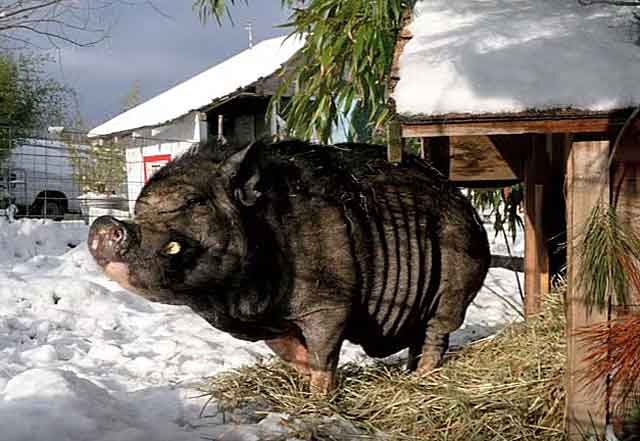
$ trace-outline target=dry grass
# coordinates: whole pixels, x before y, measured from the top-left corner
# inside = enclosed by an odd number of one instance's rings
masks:
[[[367,433],[385,432],[386,439],[447,440],[453,441],[496,440],[563,440],[564,398],[563,380],[565,363],[564,313],[560,294],[555,294],[548,299],[540,316],[527,324],[516,324],[506,328],[494,338],[473,344],[449,358],[441,369],[421,377],[409,374],[400,367],[379,363],[368,366],[350,364],[341,368],[338,392],[328,400],[319,401],[310,399],[307,385],[288,367],[277,361],[263,363],[219,375],[209,381],[205,388],[219,404],[221,410],[245,406],[290,414],[302,420],[324,416],[339,415]],[[307,439],[330,439],[318,436]]]

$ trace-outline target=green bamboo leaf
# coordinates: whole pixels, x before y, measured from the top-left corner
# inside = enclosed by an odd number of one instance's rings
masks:
[[[306,43],[299,55],[299,60],[286,84],[278,88],[270,106],[275,102],[282,101],[290,85],[296,82],[298,91],[286,106],[285,117],[292,133],[309,135],[314,129],[325,142],[331,127],[338,122],[343,112],[357,100],[363,108],[371,128],[378,127],[387,120],[389,113],[386,106],[384,85],[391,63],[396,36],[403,8],[410,6],[411,2],[399,0],[307,0],[298,8],[295,0],[281,0],[281,5],[293,8],[289,23],[293,29],[292,34],[306,35]],[[219,22],[226,15],[231,16],[227,6],[236,4],[239,0],[194,0],[193,5],[203,21],[212,16]],[[312,106],[301,103],[311,100]]]

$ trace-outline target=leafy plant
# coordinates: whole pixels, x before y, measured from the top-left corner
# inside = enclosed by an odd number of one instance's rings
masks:
[[[47,58],[27,53],[18,54],[5,52],[0,52],[0,126],[2,130],[0,137],[0,162],[8,156],[14,145],[16,140],[30,136],[38,130],[42,129],[49,125],[64,125],[69,119],[68,111],[73,94],[72,90],[62,85],[45,74],[44,67],[48,60]]]
[[[117,194],[121,192],[122,183],[126,181],[125,148],[119,144],[89,145],[68,142],[66,143],[69,153],[69,157],[73,170],[72,178],[82,193],[90,192],[104,194]]]
[[[579,284],[584,290],[585,294],[584,301],[590,307],[596,306],[601,309],[605,308],[610,302],[612,294],[618,304],[627,304],[630,285],[640,293],[640,239],[635,233],[630,226],[622,222],[618,218],[615,207],[598,204],[590,214],[582,233],[580,250],[582,271]]]
[[[314,134],[324,143],[328,140],[340,114],[346,113],[356,106],[368,114],[368,123],[375,127],[381,126],[389,115],[385,97],[385,90],[401,17],[406,2],[398,0],[355,0],[347,1],[325,0],[312,0],[303,8],[295,8],[290,23],[297,34],[305,35],[306,43],[300,53],[292,75],[282,84],[275,99],[283,95],[294,83],[298,90],[285,108],[288,124],[294,136],[309,138]]]
[[[473,205],[479,210],[488,213],[486,214],[494,220],[494,230],[496,235],[500,233],[510,234],[512,240],[515,240],[518,228],[524,226],[523,221],[518,212],[518,210],[523,200],[524,192],[522,184],[516,184],[508,189],[506,192],[500,190],[490,191],[470,191],[470,198]]]
[[[612,198],[612,203],[604,202],[603,196],[608,187],[603,181],[599,198],[589,215],[582,229],[577,251],[581,261],[578,283],[584,290],[584,301],[590,307],[597,306],[601,311],[609,307],[613,295],[620,305],[628,304],[629,283],[640,293],[640,238],[631,226],[619,219],[616,209],[617,196]],[[618,147],[640,113],[640,106],[628,118],[619,133],[609,155],[607,171],[603,178],[608,176]],[[617,184],[612,188],[618,188]]]
[[[17,54],[0,51],[0,124],[18,129],[40,129],[50,125],[62,125],[69,120],[68,109],[73,93],[70,89],[51,78],[44,72],[44,66],[49,62],[48,58],[28,53]]]

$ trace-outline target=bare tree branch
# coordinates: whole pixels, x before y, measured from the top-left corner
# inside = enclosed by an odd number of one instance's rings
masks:
[[[3,41],[25,43],[35,46],[46,42],[55,47],[60,43],[83,47],[97,44],[108,37],[109,22],[116,23],[116,8],[128,6],[143,5],[148,7],[165,18],[172,18],[154,4],[153,0],[15,0],[7,2],[0,2],[0,48]]]
[[[59,3],[64,0],[53,0],[49,2],[22,8],[12,12],[7,13],[3,11],[0,14],[0,18],[5,19],[15,16],[20,14],[25,15],[32,11],[40,9],[45,9]],[[19,2],[15,4],[20,4]]]
[[[581,5],[605,4],[617,6],[640,6],[640,1],[636,1],[630,0],[632,1],[616,0],[578,0]]]
[[[157,6],[154,1],[150,0],[146,0],[146,4],[157,13],[163,17],[167,19],[171,20],[175,19],[173,17],[166,13]]]
[[[105,38],[103,38],[96,40],[83,43],[64,36],[60,34],[56,34],[38,29],[34,27],[28,26],[23,24],[15,27],[17,29],[23,29],[33,33],[47,37],[53,39],[53,41],[58,40],[64,41],[71,44],[78,46],[83,47],[91,46],[97,44]]]
[[[37,49],[44,49],[44,48],[34,44],[30,41],[22,38],[9,35],[3,35],[3,38],[11,42],[16,43],[21,43],[17,46],[14,44],[9,47],[0,44],[0,50],[21,49],[25,49],[29,47],[34,47]]]

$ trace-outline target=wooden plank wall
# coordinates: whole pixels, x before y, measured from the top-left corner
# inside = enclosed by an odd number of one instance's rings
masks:
[[[584,374],[589,368],[589,363],[586,359],[587,352],[583,344],[574,334],[577,329],[608,320],[606,311],[590,310],[584,304],[584,295],[578,283],[580,271],[580,233],[587,217],[602,195],[600,202],[608,204],[609,200],[608,158],[609,152],[609,141],[587,141],[569,143],[567,167],[567,212],[568,262],[566,306],[567,326],[567,373],[566,382],[567,404],[566,410],[568,440],[573,441],[584,441],[583,432],[589,432],[594,428],[602,435],[606,424],[607,410],[606,381],[605,377],[594,389],[585,387]],[[607,191],[601,192],[602,187]]]

